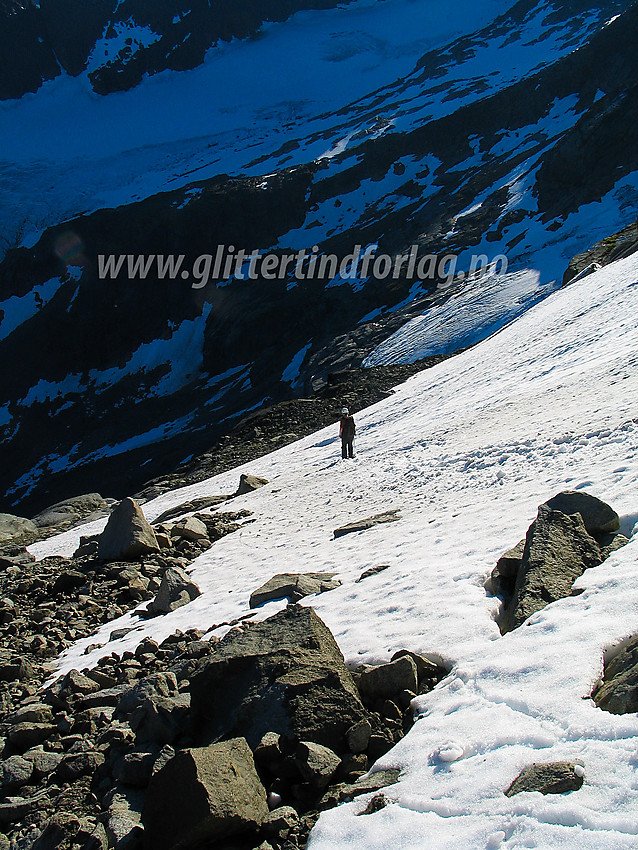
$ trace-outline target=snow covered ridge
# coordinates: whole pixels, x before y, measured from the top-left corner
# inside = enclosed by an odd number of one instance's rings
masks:
[[[159,640],[174,631],[232,620],[247,611],[250,594],[285,564],[291,570],[337,573],[342,586],[307,600],[329,626],[349,664],[385,661],[404,646],[445,660],[453,669],[446,681],[415,703],[419,719],[406,737],[377,764],[402,769],[399,783],[383,791],[389,805],[361,818],[366,801],[352,802],[322,815],[309,840],[311,850],[400,846],[418,849],[468,847],[634,848],[638,832],[635,754],[638,749],[638,717],[601,712],[589,697],[602,674],[604,653],[638,632],[638,581],[635,570],[638,466],[637,357],[638,257],[615,263],[546,298],[500,332],[466,352],[410,379],[392,396],[357,415],[357,460],[339,462],[334,430],[327,429],[249,465],[272,483],[235,502],[251,510],[256,521],[222,540],[194,562],[191,576],[203,593],[193,602],[149,624],[130,613],[61,657],[60,672],[95,664],[106,648],[84,653],[89,643],[105,642],[109,652],[132,650],[147,635]],[[503,551],[523,536],[542,501],[566,488],[598,495],[615,508],[630,542],[575,582],[576,595],[552,603],[515,630],[501,637],[495,619],[500,603],[483,586]],[[504,794],[521,770],[530,764],[565,761],[584,768],[583,787],[567,795]],[[163,496],[144,506],[149,520],[185,500],[227,491],[237,483],[238,470]],[[399,507],[402,520],[333,540],[332,530],[352,520]],[[38,556],[74,551],[78,530],[31,547]],[[136,629],[120,640],[108,643],[109,632],[122,626]],[[360,582],[355,581],[365,569],[388,564],[388,568]],[[272,615],[282,606],[272,601],[259,610],[259,619]]]

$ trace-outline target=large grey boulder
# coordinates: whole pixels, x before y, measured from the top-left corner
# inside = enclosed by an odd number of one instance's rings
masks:
[[[128,497],[123,500],[116,506],[111,514],[104,530],[100,536],[98,544],[98,557],[105,561],[132,560],[146,554],[159,551],[159,546],[152,528],[145,518],[141,508],[132,498]]]
[[[300,742],[297,746],[295,753],[295,762],[304,780],[308,782],[317,789],[325,788],[341,763],[341,759],[329,748],[312,742]]]
[[[168,568],[162,578],[156,597],[147,607],[147,612],[151,617],[171,612],[187,604],[202,594],[199,588],[182,568],[176,565]]]
[[[585,492],[577,491],[563,491],[547,501],[546,506],[551,510],[570,515],[577,513],[581,515],[585,527],[589,534],[595,536],[606,533],[618,531],[620,527],[620,519],[618,515],[609,505],[597,498]]]
[[[330,631],[312,609],[294,604],[272,617],[229,632],[191,678],[191,709],[199,732],[210,740],[237,734],[245,736],[251,746],[256,747],[267,732],[274,732],[286,739],[319,743],[337,752],[346,749],[345,733],[357,722],[368,717],[350,673],[344,663],[343,657]]]
[[[39,538],[39,530],[35,523],[26,518],[4,513],[0,513],[0,546],[9,545],[29,545]]]
[[[209,540],[208,530],[206,525],[199,519],[193,516],[189,516],[179,521],[172,526],[170,530],[170,534],[171,538],[181,538],[190,541],[196,541]]]
[[[321,573],[279,574],[274,576],[252,593],[249,604],[249,608],[255,608],[268,601],[285,598],[294,603],[307,596],[325,592],[341,586],[341,581],[334,578],[334,573]]]
[[[580,512],[569,515],[553,509],[544,504],[539,507],[537,518],[528,531],[522,561],[517,577],[512,600],[502,616],[500,626],[503,633],[518,627],[533,614],[552,602],[570,595],[573,583],[586,569],[601,564],[602,558],[598,542],[587,532]]]
[[[68,528],[84,519],[108,512],[108,504],[99,493],[90,493],[62,501],[48,507],[43,511],[33,517],[33,522],[40,528]]]
[[[604,681],[594,693],[593,698],[598,707],[614,714],[638,713],[638,636],[634,636],[622,650],[606,665]]]
[[[542,764],[534,764],[522,771],[505,792],[506,796],[510,797],[521,792],[539,792],[544,795],[551,794],[560,794],[580,789],[583,783],[584,770],[581,766],[566,762],[555,762]]]
[[[149,850],[192,850],[204,846],[216,846],[215,842],[231,837],[254,833],[269,816],[266,793],[256,772],[252,754],[245,739],[237,738],[207,747],[181,750],[153,776],[147,790],[142,816],[145,830],[145,847]]]

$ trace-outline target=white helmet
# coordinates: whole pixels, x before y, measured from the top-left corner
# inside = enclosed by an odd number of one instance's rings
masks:
[[[343,407],[341,411],[342,414],[346,415],[350,412],[349,411],[347,407]]]

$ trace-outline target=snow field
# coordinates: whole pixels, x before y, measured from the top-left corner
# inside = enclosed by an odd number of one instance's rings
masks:
[[[312,834],[309,850],[505,848],[626,848],[638,846],[638,716],[614,716],[596,708],[589,696],[602,671],[604,651],[638,630],[637,538],[576,582],[583,594],[554,603],[502,638],[493,618],[499,604],[482,587],[500,555],[524,536],[539,504],[562,489],[584,489],[608,502],[621,516],[624,533],[630,535],[638,519],[638,332],[634,318],[638,304],[638,258],[636,254],[553,294],[485,342],[410,379],[389,398],[357,414],[357,460],[341,462],[335,425],[238,469],[163,496],[143,506],[148,520],[192,497],[234,491],[241,470],[267,477],[271,484],[228,505],[228,509],[250,508],[255,519],[196,559],[191,571],[203,594],[191,604],[156,620],[140,621],[132,612],[70,648],[60,659],[59,673],[93,664],[105,653],[133,649],[146,634],[159,641],[178,628],[208,629],[247,613],[250,593],[276,572],[334,570],[344,582],[340,588],[306,600],[331,628],[349,664],[386,660],[401,647],[422,652],[451,666],[451,675],[432,692],[414,701],[418,720],[407,736],[377,764],[403,768],[402,781],[384,792],[391,804],[373,815],[357,817],[367,802],[360,799],[323,814]],[[583,764],[586,780],[580,791],[557,797],[526,793],[508,799],[503,792],[525,765],[565,759]],[[399,507],[402,520],[334,540],[331,532],[344,522]],[[81,534],[99,530],[103,520],[30,547],[37,556],[72,553]],[[108,643],[110,631],[128,625],[138,629],[121,640]],[[363,569],[388,563],[386,571],[355,584]],[[284,603],[270,602],[257,611],[260,619],[275,613]],[[106,645],[85,655],[87,645]]]

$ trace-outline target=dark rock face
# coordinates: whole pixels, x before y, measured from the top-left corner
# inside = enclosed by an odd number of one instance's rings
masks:
[[[524,79],[504,82],[470,104],[458,91],[459,105],[434,120],[427,114],[407,132],[372,133],[376,117],[388,105],[408,113],[425,86],[434,98],[439,79],[491,39],[516,38],[521,25],[520,5],[484,31],[426,54],[413,72],[333,118],[327,132],[337,139],[354,133],[347,149],[329,161],[316,161],[314,151],[325,129],[307,138],[292,129],[282,146],[242,166],[241,174],[259,172],[273,177],[216,177],[113,210],[84,215],[69,213],[67,223],[50,228],[35,247],[10,250],[0,268],[0,297],[4,300],[56,279],[61,283],[54,298],[0,343],[0,362],[21,362],[19,374],[4,373],[11,421],[0,433],[8,461],[0,483],[9,510],[23,514],[100,482],[100,489],[119,497],[142,486],[142,463],[149,478],[192,453],[207,450],[241,411],[293,397],[302,385],[337,368],[358,365],[373,346],[411,316],[447,296],[429,287],[415,305],[389,312],[409,296],[414,280],[369,280],[356,293],[351,286],[327,287],[328,279],[287,288],[288,281],[244,281],[194,292],[182,281],[161,280],[154,269],[146,280],[98,280],[96,256],[181,253],[190,261],[220,244],[289,251],[289,231],[308,230],[323,215],[371,180],[380,188],[378,203],[361,203],[364,213],[348,215],[320,245],[321,252],[346,255],[354,244],[376,243],[392,257],[414,241],[436,254],[463,252],[487,240],[520,264],[527,262],[529,249],[523,249],[528,209],[512,209],[507,186],[529,176],[539,211],[534,224],[560,229],[565,217],[611,190],[621,175],[636,169],[635,150],[626,128],[634,129],[637,61],[633,37],[638,19],[635,4],[612,2],[586,9],[556,2],[553,13],[561,45],[571,45],[561,60],[538,67]],[[6,76],[30,88],[62,67],[75,74],[85,61],[88,45],[130,19],[160,37],[147,46],[131,43],[128,54],[95,71],[94,80],[106,89],[130,85],[139,75],[166,67],[191,67],[210,38],[209,16],[218,16],[217,38],[254,32],[260,20],[280,18],[311,3],[192,4],[178,7],[169,0],[152,5],[131,0],[77,5],[78,0],[49,0],[37,6],[4,0],[0,33],[0,57],[7,57]],[[85,381],[83,375],[122,369],[142,347],[156,340],[170,341],[185,322],[199,322],[203,339],[203,359],[172,393],[164,395],[169,361],[104,384]],[[78,282],[56,253],[56,243],[72,234],[83,262]],[[287,365],[310,343],[295,389],[282,377]],[[571,131],[547,119],[555,105],[570,102]],[[72,392],[51,398],[35,391],[41,379],[60,387],[69,376]],[[467,82],[470,89],[481,93],[490,74]],[[458,218],[479,195],[486,201],[472,213]],[[594,238],[579,233],[574,252]],[[635,220],[631,197],[621,214]],[[372,312],[385,309],[383,317],[359,322]],[[125,457],[106,448],[128,446]],[[414,174],[396,180],[412,163]],[[506,146],[506,153],[495,155],[495,145]],[[129,440],[145,436],[153,445]],[[210,384],[226,374],[222,387]],[[539,3],[527,10],[539,14]]]
[[[94,90],[101,94],[128,89],[138,84],[144,75],[168,70],[192,69],[201,63],[207,50],[218,41],[254,36],[264,22],[284,20],[299,10],[329,8],[336,5],[336,0],[247,0],[239,6],[227,0],[212,4],[202,0],[192,0],[187,4],[164,0],[150,4],[140,0],[81,2],[77,0],[45,0],[37,4],[31,1],[5,0],[0,4],[0,57],[8,57],[0,65],[0,99],[15,98],[37,90],[43,82],[63,72],[76,76],[86,69],[89,57],[99,39],[115,39],[123,33],[128,39],[110,59],[105,59],[88,75]],[[140,40],[138,29],[152,30],[154,37]]]
[[[605,668],[604,680],[594,692],[592,696],[599,708],[614,714],[638,713],[638,637],[633,637]]]
[[[523,771],[514,781],[504,794],[509,797],[519,793],[536,791],[545,795],[550,794],[561,794],[580,789],[583,785],[584,769],[578,765],[566,762],[556,762],[544,764],[535,764]]]
[[[153,776],[148,788],[142,816],[145,829],[145,847],[149,850],[193,850],[207,842],[211,844],[222,839],[255,831],[269,815],[265,791],[256,772],[251,751],[244,738],[238,738],[204,748],[188,749],[179,752]]]
[[[213,740],[240,731],[254,748],[267,732],[275,731],[286,738],[317,743],[338,751],[349,727],[367,716],[352,678],[343,661],[343,657],[330,632],[312,609],[290,604],[285,610],[261,623],[256,623],[241,631],[230,631],[217,647],[215,654],[191,680],[192,713],[203,734]],[[213,696],[223,691],[225,700],[220,701]]]

